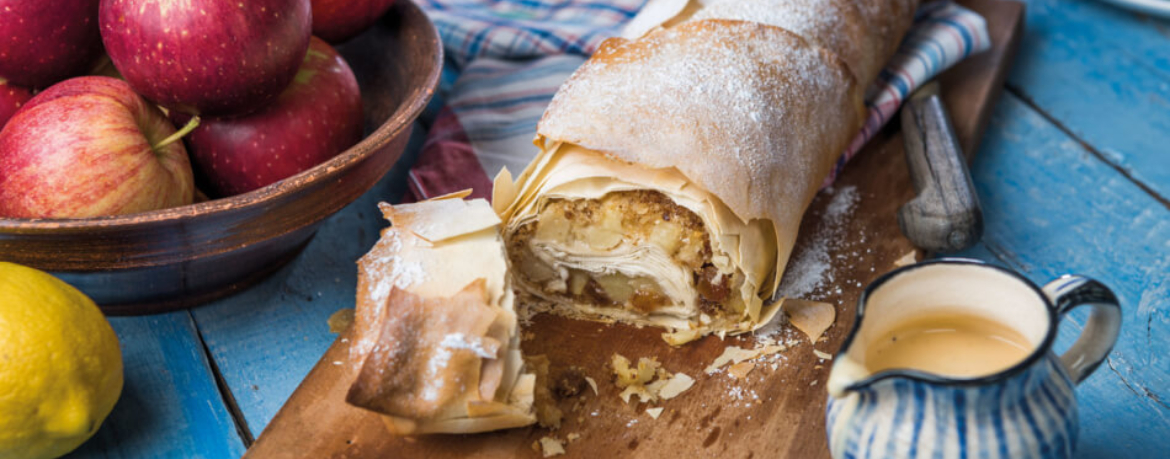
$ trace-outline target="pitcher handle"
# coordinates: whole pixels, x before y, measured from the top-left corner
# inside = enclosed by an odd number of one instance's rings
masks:
[[[1094,372],[1107,356],[1113,347],[1119,335],[1122,314],[1119,302],[1111,290],[1102,283],[1087,277],[1075,275],[1065,275],[1045,285],[1043,290],[1062,318],[1070,311],[1080,306],[1087,305],[1092,307],[1091,314],[1079,338],[1065,353],[1060,356],[1060,360],[1073,381],[1078,384]]]

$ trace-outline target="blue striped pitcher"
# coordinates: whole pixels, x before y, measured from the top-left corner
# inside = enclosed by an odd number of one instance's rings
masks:
[[[1092,373],[1110,351],[1119,333],[1121,313],[1117,299],[1106,286],[1082,276],[1064,276],[1040,288],[1014,272],[973,260],[941,259],[904,267],[879,278],[863,292],[857,308],[855,325],[836,358],[828,384],[829,398],[826,414],[826,428],[831,453],[835,459],[892,458],[1070,458],[1075,450],[1078,424],[1074,386]],[[969,378],[956,378],[910,369],[899,369],[870,373],[865,366],[866,346],[906,319],[937,312],[941,308],[976,315],[1012,328],[1034,346],[1026,358],[1001,372]],[[1081,336],[1066,353],[1057,357],[1052,350],[1060,318],[1068,311],[1083,304],[1093,308]]]

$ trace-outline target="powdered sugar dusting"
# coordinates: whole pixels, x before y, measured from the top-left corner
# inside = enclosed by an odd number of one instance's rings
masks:
[[[381,304],[385,302],[392,287],[406,289],[426,279],[427,274],[418,261],[407,262],[402,260],[395,255],[402,249],[402,242],[398,231],[391,229],[385,233],[383,240],[379,242],[379,246],[363,258],[367,271],[373,273],[387,273],[376,280],[367,284],[368,293],[375,304]]]
[[[783,28],[799,35],[809,42],[825,49],[841,59],[847,65],[859,82],[868,82],[875,78],[885,62],[886,53],[874,52],[875,42],[868,36],[877,31],[871,29],[870,24],[882,24],[901,19],[884,11],[858,8],[857,2],[846,0],[723,0],[706,7],[695,14],[692,20],[715,19],[729,19],[751,21]]]
[[[403,248],[402,235],[393,227],[384,232],[382,237],[376,244],[359,262],[363,267],[364,276],[358,285],[364,285],[371,307],[364,309],[359,308],[356,319],[359,328],[375,322],[381,316],[392,287],[406,289],[425,280],[428,276],[419,261],[404,261],[398,255]],[[351,349],[351,354],[356,365],[360,365],[361,357],[370,352],[374,345],[375,334],[366,334],[356,341]]]
[[[424,400],[431,401],[437,400],[440,390],[444,387],[445,383],[444,378],[439,377],[446,368],[452,354],[451,350],[440,345],[435,351],[428,360],[426,380],[431,381],[425,388],[422,395]]]
[[[786,326],[788,323],[786,315],[782,313],[778,313],[769,323],[754,331],[753,334],[757,341],[763,343],[782,343],[786,346],[797,343],[798,341],[791,327]]]
[[[394,286],[400,289],[404,289],[421,282],[426,278],[427,274],[423,269],[421,263],[416,261],[410,262],[399,261],[396,265],[393,282]]]
[[[835,195],[827,207],[823,218],[830,225],[836,227],[840,227],[846,217],[850,215],[854,209],[859,199],[859,195],[855,186],[845,186],[835,191]]]
[[[718,380],[727,386],[724,394],[727,399],[727,405],[738,408],[750,408],[765,401],[754,387],[762,387],[758,384],[768,381],[776,381],[767,371],[776,371],[789,360],[785,352],[799,344],[799,339],[791,334],[791,329],[786,329],[784,336],[775,338],[769,337],[761,337],[757,330],[756,341],[757,348],[764,348],[770,346],[778,346],[782,349],[778,352],[764,354],[742,362],[751,362],[752,368],[757,370],[746,375],[736,375],[733,370],[734,366],[724,366],[711,374],[722,374],[726,377]]]
[[[835,189],[826,189],[834,195],[821,217],[820,225],[809,235],[811,242],[796,252],[787,267],[779,289],[779,296],[809,299],[814,291],[834,281],[830,253],[835,248],[845,239],[845,223],[855,208],[859,198],[856,187],[848,186]]]
[[[444,337],[431,355],[427,363],[426,380],[431,381],[424,389],[422,394],[423,400],[434,401],[438,399],[439,395],[445,384],[445,379],[441,377],[451,359],[454,350],[468,350],[482,358],[496,358],[497,356],[485,348],[481,338],[469,336],[463,333],[449,333]]]
[[[471,337],[461,333],[452,333],[446,335],[439,345],[444,348],[467,350],[471,351],[481,358],[496,358],[496,355],[485,348],[480,337]]]
[[[828,53],[779,28],[752,23],[700,21],[654,32],[634,42],[609,42],[558,91],[538,129],[547,138],[572,142],[653,168],[674,167],[702,187],[721,197],[741,218],[799,219],[801,210],[783,203],[804,202],[816,189],[860,121],[856,108],[861,95],[848,70]]]

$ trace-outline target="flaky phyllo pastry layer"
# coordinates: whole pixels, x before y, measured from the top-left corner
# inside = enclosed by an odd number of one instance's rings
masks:
[[[609,39],[561,86],[539,123],[535,143],[541,152],[515,180],[505,169],[495,180],[492,203],[448,198],[382,209],[393,225],[360,264],[356,333],[350,357],[361,368],[347,401],[381,413],[393,433],[475,432],[532,424],[544,409],[538,397],[542,364],[525,365],[519,350],[513,287],[543,300],[552,312],[579,318],[619,321],[665,328],[667,341],[679,345],[707,334],[743,333],[767,324],[779,307],[769,300],[776,292],[806,207],[863,122],[863,92],[892,54],[911,21],[917,0],[651,0],[620,38]]]
[[[497,179],[495,203],[512,202],[511,208],[496,208],[507,217],[504,233],[517,287],[552,302],[555,312],[578,317],[611,319],[678,330],[747,331],[751,324],[766,321],[776,310],[763,308],[763,295],[771,291],[775,269],[775,238],[771,225],[760,219],[745,224],[720,199],[692,184],[676,170],[654,170],[615,160],[603,154],[574,145],[560,145],[548,151],[545,160],[536,162],[547,174],[526,181],[531,189],[515,189],[506,174]],[[515,199],[506,199],[509,192],[517,194]]]
[[[350,361],[359,366],[358,375],[347,396],[348,403],[379,412],[393,434],[417,434],[435,432],[479,432],[527,425],[536,421],[533,409],[536,375],[525,370],[520,351],[514,296],[511,288],[499,230],[500,221],[485,200],[462,201],[460,194],[442,199],[397,206],[382,205],[383,214],[391,223],[373,249],[359,261],[358,299]]]

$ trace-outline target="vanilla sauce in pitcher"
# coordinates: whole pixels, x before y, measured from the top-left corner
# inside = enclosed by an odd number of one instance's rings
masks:
[[[916,317],[898,324],[869,344],[865,356],[865,368],[872,373],[892,369],[912,369],[954,377],[969,378],[996,373],[1014,365],[1027,357],[1033,347],[1022,335],[1012,328],[992,320],[971,314],[949,313]]]
[[[1011,459],[1072,459],[1078,430],[1075,387],[1105,360],[1120,331],[1121,307],[1115,295],[1103,284],[1082,276],[1062,276],[1041,288],[1014,271],[976,261],[960,259],[937,259],[899,268],[870,283],[859,299],[855,323],[836,357],[827,383],[826,434],[832,456],[837,459],[868,457],[898,458],[907,457]],[[1082,305],[1093,309],[1079,339],[1062,355],[1052,351],[1060,318],[1067,311]]]

